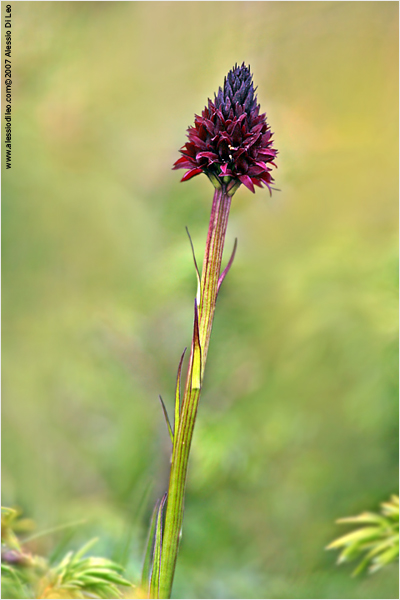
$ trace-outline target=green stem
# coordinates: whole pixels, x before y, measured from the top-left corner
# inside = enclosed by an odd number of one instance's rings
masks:
[[[202,271],[200,302],[198,313],[198,324],[196,319],[186,382],[179,422],[175,432],[170,474],[161,559],[159,598],[170,598],[177,557],[184,510],[184,497],[190,449],[209,345],[218,291],[222,257],[231,201],[231,197],[222,190],[215,190]],[[196,350],[198,353],[198,341],[200,345],[200,365],[197,367]]]
[[[214,196],[203,265],[201,285],[201,301],[199,315],[199,325],[200,343],[202,355],[202,379],[203,377],[211,334],[212,327],[218,291],[218,285],[221,269],[222,258],[231,202],[231,197],[224,193],[220,190],[216,190]]]

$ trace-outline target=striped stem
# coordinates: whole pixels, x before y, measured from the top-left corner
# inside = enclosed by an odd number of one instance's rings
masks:
[[[195,319],[193,337],[186,381],[179,421],[175,426],[172,458],[161,556],[159,593],[158,598],[170,598],[178,551],[183,518],[185,489],[189,455],[206,362],[219,286],[219,282],[225,237],[231,202],[231,197],[222,189],[216,189],[214,195],[203,265],[200,290],[200,305],[195,304]]]

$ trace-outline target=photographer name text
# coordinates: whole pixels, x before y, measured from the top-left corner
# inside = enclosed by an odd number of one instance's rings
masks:
[[[12,93],[12,88],[11,53],[11,5],[7,4],[5,8],[5,19],[4,23],[5,31],[5,67],[4,71],[5,81],[5,112],[4,116],[5,120],[5,154],[6,168],[11,169],[11,115]]]

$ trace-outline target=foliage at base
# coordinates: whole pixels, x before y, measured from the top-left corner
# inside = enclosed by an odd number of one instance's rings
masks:
[[[90,556],[85,556],[97,540],[93,539],[76,552],[69,551],[58,564],[51,565],[47,559],[29,553],[17,537],[16,532],[23,530],[28,520],[20,519],[18,511],[10,508],[2,508],[1,531],[1,540],[2,597],[12,599],[44,598],[44,599],[123,598],[120,586],[126,586],[132,589],[132,585],[123,576],[123,567],[108,559]]]

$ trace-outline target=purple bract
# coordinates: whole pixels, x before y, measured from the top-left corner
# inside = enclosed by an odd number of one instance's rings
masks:
[[[272,134],[266,120],[266,114],[259,114],[260,109],[249,68],[243,63],[239,68],[236,64],[225,78],[224,87],[220,88],[213,101],[209,100],[201,116],[195,115],[195,124],[188,128],[188,141],[180,150],[182,156],[174,164],[173,169],[184,168],[188,170],[181,180],[185,181],[203,172],[207,175],[216,188],[222,188],[231,196],[242,183],[254,193],[254,185],[261,187],[265,184],[271,192],[270,186],[273,181],[270,164],[276,166],[273,161],[278,152],[272,146]]]

